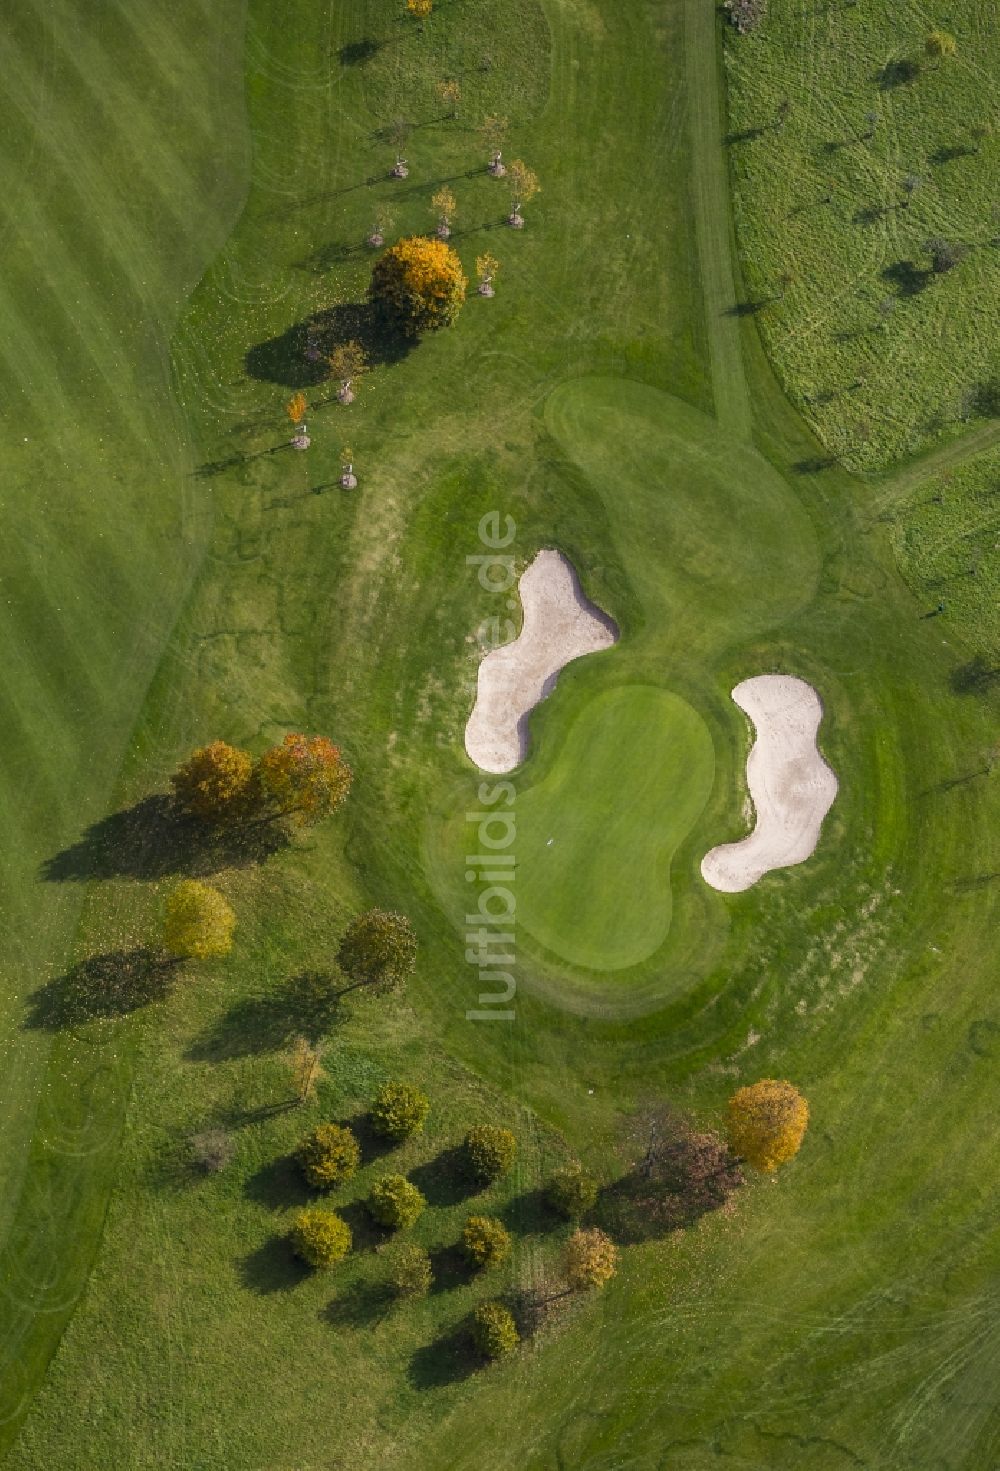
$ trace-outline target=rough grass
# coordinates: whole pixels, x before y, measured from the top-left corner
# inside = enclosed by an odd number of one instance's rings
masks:
[[[727,33],[728,145],[745,290],[734,308],[754,314],[769,355],[792,400],[832,452],[854,469],[880,468],[960,430],[975,413],[976,390],[998,372],[997,341],[1000,328],[1000,231],[994,188],[1000,144],[995,131],[1000,38],[979,4],[959,5],[943,22],[957,37],[957,55],[939,65],[924,57],[924,39],[935,20],[920,5],[836,4],[799,7],[772,4],[760,29],[746,38]],[[925,243],[936,236],[962,245],[969,253],[947,274],[934,275]],[[903,61],[914,61],[918,73],[907,81]],[[910,195],[903,184],[909,175],[919,181]]]

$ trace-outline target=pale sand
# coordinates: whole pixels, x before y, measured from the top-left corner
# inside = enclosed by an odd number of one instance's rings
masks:
[[[585,597],[572,564],[558,550],[541,550],[518,581],[523,610],[523,628],[516,640],[488,653],[479,666],[476,702],[464,733],[467,753],[480,769],[496,774],[511,771],[525,759],[528,746],[527,727],[529,712],[554,689],[560,670],[574,659],[612,646],[619,636],[615,623]]]
[[[761,675],[742,682],[731,691],[734,702],[748,715],[756,730],[756,739],[747,759],[747,781],[757,820],[753,832],[742,840],[713,848],[701,861],[702,876],[714,889],[735,893],[749,888],[769,871],[802,863],[811,856],[816,846],[823,821],[837,794],[838,780],[817,749],[816,736],[824,711],[815,689],[802,679],[786,675]]]

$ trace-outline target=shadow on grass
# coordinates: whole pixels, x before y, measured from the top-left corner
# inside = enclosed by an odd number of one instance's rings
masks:
[[[330,1033],[341,1018],[339,996],[340,978],[329,971],[305,971],[281,983],[265,994],[245,998],[238,1002],[201,1038],[187,1050],[187,1059],[195,1061],[223,1061],[281,1049],[288,1046],[296,1037],[303,1037],[315,1044]]]
[[[147,946],[128,950],[118,950],[89,957],[35,991],[29,998],[29,1011],[24,1023],[25,1029],[55,1031],[99,1019],[121,1017],[163,999],[169,994],[178,971],[179,961]]]
[[[431,1294],[439,1294],[452,1291],[468,1285],[475,1275],[474,1269],[459,1246],[455,1244],[449,1244],[432,1249],[429,1253],[433,1275]]]
[[[278,824],[261,824],[219,833],[182,814],[168,794],[154,794],[90,826],[76,843],[43,862],[40,876],[47,882],[83,882],[124,877],[152,880],[176,874],[200,878],[226,867],[244,867],[260,864],[289,843],[287,832]]]
[[[368,1210],[364,1200],[360,1199],[342,1205],[332,1202],[332,1206],[351,1228],[354,1251],[371,1250],[393,1239],[393,1233],[375,1222]]]
[[[249,1178],[243,1188],[247,1198],[269,1209],[298,1208],[317,1203],[318,1194],[308,1186],[293,1155],[288,1154],[266,1163]]]
[[[795,473],[800,475],[817,474],[835,467],[838,463],[836,456],[830,455],[823,456],[818,455],[794,462],[792,467]]]
[[[360,1147],[364,1164],[385,1158],[402,1145],[378,1133],[373,1129],[370,1111],[365,1111],[340,1122],[354,1133]]]
[[[245,367],[249,377],[298,389],[314,387],[327,380],[329,373],[326,359],[335,347],[350,341],[360,342],[372,367],[401,361],[416,344],[388,327],[380,315],[367,303],[345,303],[321,311],[311,318],[296,323],[279,336],[250,348],[245,357]]]
[[[972,660],[954,669],[950,674],[949,683],[953,693],[960,695],[985,695],[1000,684],[1000,666],[991,664],[981,655],[976,655]]]
[[[917,80],[921,72],[920,63],[908,58],[897,58],[889,61],[873,78],[883,92],[911,84]]]
[[[309,1266],[296,1257],[286,1236],[274,1236],[239,1261],[239,1276],[244,1286],[261,1296],[290,1290],[301,1284],[311,1272]]]
[[[392,1309],[394,1298],[386,1284],[379,1282],[356,1282],[340,1291],[320,1312],[319,1318],[334,1328],[363,1328],[386,1316]]]
[[[706,1214],[725,1208],[745,1183],[741,1165],[732,1157],[726,1144],[715,1132],[695,1129],[684,1118],[667,1116],[666,1122],[645,1153],[645,1158],[623,1177],[602,1191],[594,1214],[600,1226],[622,1244],[635,1244],[652,1240],[693,1225]]]
[[[535,1235],[548,1232],[563,1223],[563,1219],[547,1204],[543,1190],[539,1188],[524,1192],[510,1201],[499,1214],[507,1228],[519,1235]]]
[[[750,300],[737,302],[725,309],[723,315],[740,318],[756,315],[768,305],[768,300]]]
[[[881,273],[883,279],[896,288],[898,294],[902,297],[909,297],[917,295],[927,288],[933,279],[934,274],[933,270],[921,267],[909,259],[902,259],[883,269]]]
[[[441,1207],[453,1206],[480,1194],[484,1188],[472,1178],[467,1168],[465,1152],[459,1145],[441,1151],[435,1158],[411,1170],[408,1176],[412,1182],[425,1196],[430,1206]]]
[[[471,1341],[467,1323],[463,1321],[428,1345],[416,1350],[410,1361],[408,1376],[411,1385],[418,1390],[429,1390],[464,1381],[484,1366]]]

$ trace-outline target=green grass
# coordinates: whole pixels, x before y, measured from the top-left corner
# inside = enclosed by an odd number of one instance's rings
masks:
[[[794,9],[773,4],[761,28],[749,37],[727,36],[729,154],[747,309],[753,309],[768,353],[795,405],[834,454],[854,469],[880,468],[963,429],[971,391],[997,373],[996,341],[1000,322],[1000,277],[994,192],[998,146],[995,124],[1000,41],[978,4],[953,9],[943,21],[918,5],[835,5]],[[957,269],[934,278],[925,245],[934,236],[963,244],[970,253]],[[939,21],[957,37],[957,55],[938,67],[923,56],[925,35]],[[916,80],[886,84],[883,70],[904,58],[918,63]],[[908,205],[903,182],[909,175],[920,180]],[[780,107],[789,104],[786,120],[779,127]]]
[[[242,920],[231,958],[186,977],[144,1016],[85,1026],[58,1041],[120,1090],[86,1097],[93,1135],[132,1089],[97,1267],[6,1463],[15,1468],[318,1468],[329,1464],[511,1467],[706,1466],[984,1468],[996,1462],[990,1049],[995,1047],[996,788],[980,757],[996,735],[990,690],[959,694],[950,681],[970,655],[958,623],[922,619],[860,486],[839,470],[800,473],[818,451],[771,378],[751,321],[722,315],[733,277],[712,9],[549,4],[549,73],[530,67],[519,42],[529,14],[461,0],[369,63],[338,65],[341,46],[400,30],[375,0],[287,11],[253,0],[245,58],[255,174],[246,212],[192,300],[174,342],[175,416],[218,472],[190,482],[213,511],[210,546],[151,682],[131,741],[122,740],[113,811],[159,788],[183,752],[216,734],[260,748],[288,727],[328,732],[342,741],[358,777],[345,813],[259,868],[226,867],[216,878]],[[716,777],[703,814],[675,852],[672,930],[624,1003],[526,942],[514,1025],[468,1023],[479,977],[464,961],[464,881],[442,836],[480,782],[461,748],[476,668],[476,629],[498,609],[468,571],[480,516],[494,508],[516,518],[518,561],[558,544],[624,634],[615,651],[571,666],[533,719],[524,797],[543,784],[591,703],[638,684],[686,702],[711,732]],[[517,1276],[544,1281],[560,1240],[531,1202],[548,1166],[572,1152],[607,1180],[626,1166],[616,1139],[624,1110],[654,1092],[714,1119],[735,1084],[766,1074],[792,1077],[809,1096],[814,1120],[800,1159],[777,1179],[749,1189],[736,1214],[625,1253],[620,1278],[505,1367],[469,1376],[454,1335],[487,1284],[454,1283],[411,1311],[381,1316],[371,1239],[333,1280],[294,1277],[280,1241],[297,1194],[287,1152],[315,1117],[354,1117],[387,1075],[412,1078],[435,1102],[427,1137],[405,1148],[418,1171],[451,1147],[475,1117],[511,1118],[522,1145],[518,1177],[491,1199],[518,1227]],[[490,98],[517,120],[509,152],[529,158],[544,183],[522,237],[489,228],[504,207],[491,179],[457,181],[467,264],[486,240],[504,261],[496,300],[470,300],[456,329],[370,375],[351,411],[313,405],[309,454],[264,453],[286,439],[287,355],[270,354],[277,382],[247,377],[244,357],[333,299],[356,300],[369,267],[354,251],[384,115],[370,111],[369,86],[438,74],[452,18],[510,45],[511,93]],[[728,694],[738,677],[782,667],[812,680],[825,698],[824,749],[842,784],[814,859],[729,900],[699,883],[696,858],[729,829],[743,799],[747,731]],[[328,962],[349,915],[371,901],[406,909],[421,936],[419,967],[403,1001],[354,1005],[331,1039],[316,1107],[287,1113],[281,1000],[290,977]],[[30,1176],[63,1192],[19,1201],[38,1267],[8,1287],[30,1324],[40,1276],[100,1229],[109,1169],[67,1151]],[[139,865],[88,884],[74,955],[154,935],[165,880]],[[479,158],[461,120],[420,128],[398,228],[426,227],[426,194]],[[212,1123],[232,1128],[238,1149],[229,1173],[198,1182],[184,1166],[186,1136]],[[432,1245],[454,1240],[465,1208],[443,1192],[418,1229]],[[77,1072],[50,1079],[42,1141],[82,1098]],[[68,834],[36,813],[39,851],[54,856],[102,809],[97,797]],[[328,491],[348,436],[362,480],[357,496]],[[25,879],[23,911],[72,886]],[[87,843],[76,857],[81,875],[105,872]],[[79,1278],[64,1277],[63,1317],[77,1301]],[[107,564],[131,565],[129,530]],[[71,1191],[87,1226],[66,1231]],[[325,276],[307,264],[332,247]]]
[[[535,941],[569,964],[602,971],[621,970],[644,960],[662,945],[671,921],[670,863],[708,799],[714,771],[714,753],[707,727],[685,701],[648,686],[619,686],[588,702],[570,727],[547,775],[517,795],[517,920]],[[644,814],[641,827],[635,821],[636,812]]]

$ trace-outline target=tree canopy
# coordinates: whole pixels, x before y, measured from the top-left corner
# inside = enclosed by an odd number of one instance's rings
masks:
[[[728,1107],[729,1139],[734,1154],[764,1172],[771,1173],[799,1151],[808,1123],[809,1111],[807,1101],[790,1082],[766,1079],[740,1089],[730,1098]]]
[[[169,953],[179,958],[204,959],[226,955],[231,948],[236,919],[235,913],[221,893],[205,883],[195,880],[185,880],[174,888],[167,898],[163,929],[164,946]]]
[[[289,818],[299,826],[309,826],[332,814],[346,799],[352,783],[352,773],[336,745],[324,737],[289,733],[282,742],[266,751],[257,764],[255,778],[261,803],[277,815]]]
[[[578,1290],[586,1288],[601,1288],[614,1276],[617,1269],[618,1250],[611,1238],[598,1228],[576,1230],[568,1239],[565,1250],[565,1260],[566,1274],[571,1288]]]
[[[244,812],[249,793],[253,771],[253,762],[249,752],[218,740],[196,750],[171,778],[176,802],[183,811],[208,824],[220,825],[233,820]]]
[[[292,1246],[295,1253],[314,1268],[328,1268],[338,1263],[348,1254],[352,1245],[352,1234],[349,1226],[336,1212],[314,1207],[299,1211],[294,1220],[291,1235]]]
[[[413,970],[417,951],[417,942],[410,921],[401,914],[374,908],[356,917],[348,927],[340,943],[337,957],[340,968],[353,984],[347,990],[365,986],[379,992],[386,992],[398,989]]]
[[[453,325],[465,300],[467,282],[458,254],[443,240],[424,237],[406,237],[387,249],[375,264],[368,293],[370,300],[404,336],[415,337]]]

